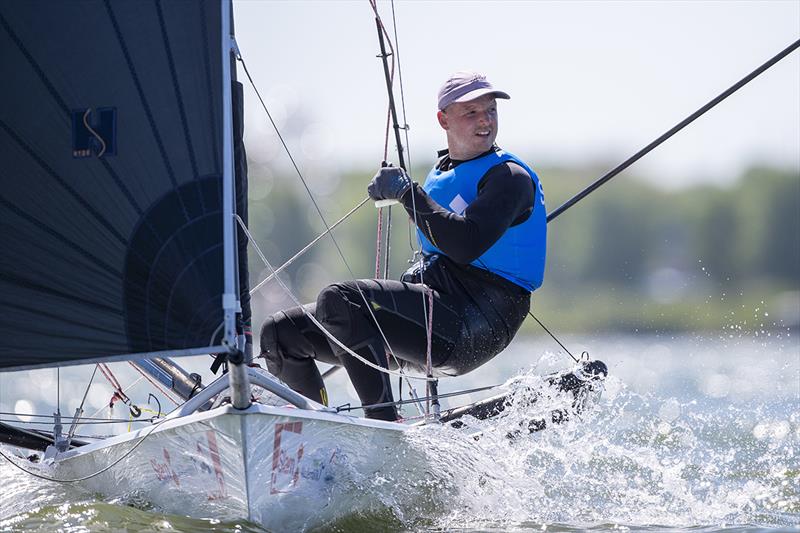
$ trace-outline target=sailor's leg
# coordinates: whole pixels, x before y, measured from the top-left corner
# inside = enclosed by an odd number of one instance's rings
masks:
[[[308,318],[300,306],[279,312],[267,318],[261,330],[260,344],[262,357],[266,359],[268,370],[286,383],[294,390],[313,400],[327,405],[327,393],[321,376],[314,359],[319,358],[327,362],[336,360],[333,356],[327,343],[316,327]],[[314,304],[304,306],[308,312],[314,313]]]
[[[435,291],[431,294],[423,285],[390,280],[358,280],[331,285],[320,293],[317,303],[316,317],[343,343],[365,359],[383,367],[394,366],[394,359],[387,361],[386,351],[391,351],[402,365],[415,367],[424,371],[429,337],[427,329],[429,305],[433,301],[433,329],[431,333],[431,356],[434,369],[443,365],[463,333],[462,321],[463,307],[458,300]],[[342,361],[363,404],[367,405],[392,401],[389,375],[368,366],[332,343],[332,350]],[[366,409],[367,417],[391,419],[395,416],[395,408]],[[381,329],[376,328],[376,319]]]
[[[377,330],[370,322],[363,301],[359,302],[357,289],[354,294],[348,282],[329,286],[320,293],[317,302],[316,317],[332,335],[363,358],[376,365],[387,368],[387,359]],[[363,405],[371,405],[393,401],[389,375],[370,367],[348,353],[335,343],[330,342],[331,350],[336,354],[347,371],[351,381]],[[365,408],[365,417],[393,421],[398,419],[396,408],[391,406],[372,408]]]
[[[390,375],[380,372],[355,358],[350,354],[342,354],[340,359],[363,405],[373,405],[393,402],[393,398],[390,380]],[[365,359],[386,369],[387,363],[386,355],[382,343],[376,342],[353,351]],[[368,407],[364,409],[366,418],[394,421],[399,418],[397,408],[393,405],[378,407]]]
[[[391,280],[360,280],[336,284],[325,290],[336,289],[349,304],[349,309],[360,318],[347,333],[351,342],[358,344],[368,344],[376,337],[383,343],[388,342],[387,349],[405,366],[412,366],[420,370],[425,368],[428,343],[428,321],[432,317],[433,326],[430,337],[433,368],[441,367],[463,335],[464,314],[468,304],[464,298],[458,298],[435,290],[431,293],[429,289],[422,285]],[[429,314],[431,300],[433,304],[433,316]],[[375,324],[376,320],[380,326],[381,334]],[[364,302],[364,297],[369,303],[369,309]]]

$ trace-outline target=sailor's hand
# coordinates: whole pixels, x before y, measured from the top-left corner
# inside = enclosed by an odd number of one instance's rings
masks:
[[[406,172],[402,168],[394,167],[389,163],[378,171],[371,181],[367,189],[368,195],[374,200],[400,200],[405,193],[412,187],[412,181]]]

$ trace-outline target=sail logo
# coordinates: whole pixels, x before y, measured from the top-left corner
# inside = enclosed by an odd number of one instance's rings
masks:
[[[116,123],[117,109],[112,107],[89,109],[72,110],[72,152],[73,158],[103,157],[116,154]]]

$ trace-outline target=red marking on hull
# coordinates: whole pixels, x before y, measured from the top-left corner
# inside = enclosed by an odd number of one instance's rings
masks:
[[[172,469],[169,452],[166,448],[163,448],[163,454],[165,461],[164,463],[159,463],[154,459],[150,459],[150,463],[156,474],[157,480],[162,481],[170,480],[178,487],[180,487],[180,482],[177,473]]]
[[[273,448],[272,473],[270,487],[270,493],[274,494],[283,492],[287,492],[296,486],[300,476],[300,471],[299,464],[304,452],[304,447],[302,442],[298,447],[295,455],[293,458],[288,451],[283,449],[281,445],[282,437],[282,432],[289,432],[301,435],[303,422],[297,421],[298,422],[278,423],[275,426],[275,432]],[[277,486],[279,475],[291,475],[291,481],[287,488],[281,488]]]
[[[216,432],[213,430],[206,431],[210,456],[219,488],[218,492],[209,494],[208,499],[211,500],[223,499],[228,497],[226,491],[223,470],[216,437]]]

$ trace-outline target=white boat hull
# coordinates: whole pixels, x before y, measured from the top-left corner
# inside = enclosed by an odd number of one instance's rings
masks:
[[[53,474],[60,479],[85,477],[120,461],[106,471],[78,483],[82,487],[110,498],[132,498],[150,503],[165,512],[224,520],[248,519],[271,530],[300,530],[316,526],[358,511],[371,504],[358,490],[347,490],[351,484],[382,470],[386,462],[393,462],[406,445],[404,436],[410,427],[400,424],[362,419],[330,413],[289,408],[254,405],[242,412],[229,406],[166,421],[158,425],[72,450],[59,456],[53,465]]]

